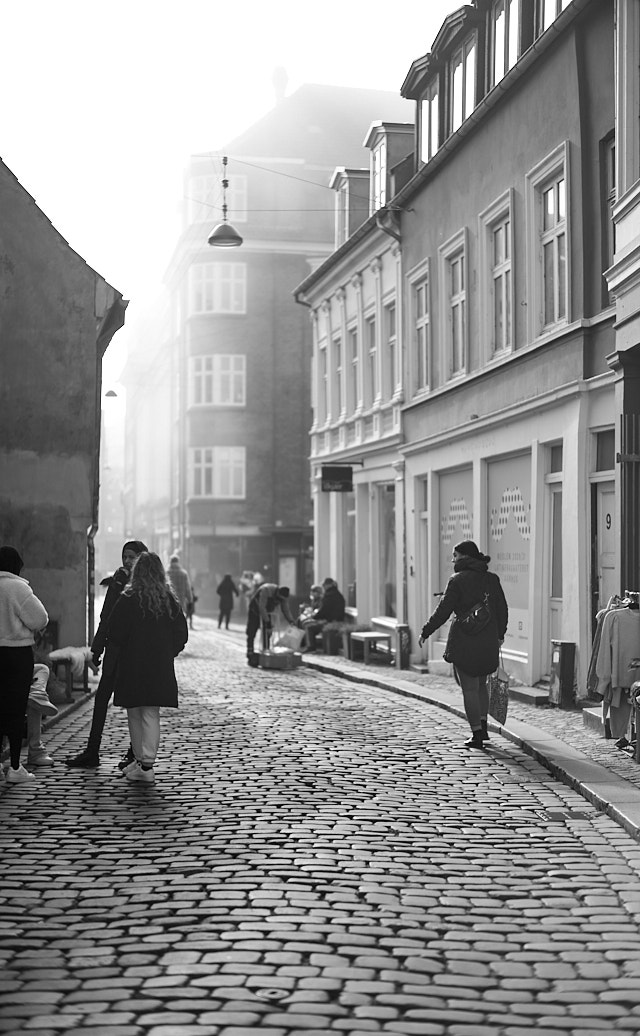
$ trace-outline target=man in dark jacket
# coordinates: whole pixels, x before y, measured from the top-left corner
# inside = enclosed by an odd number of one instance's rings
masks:
[[[99,765],[99,753],[109,702],[114,692],[115,670],[115,661],[110,652],[107,640],[107,628],[108,620],[118,598],[128,583],[134,561],[141,553],[149,551],[147,547],[142,541],[129,541],[122,547],[122,566],[111,576],[100,582],[108,587],[101,613],[99,625],[91,645],[94,665],[98,667],[103,651],[105,655],[101,678],[95,694],[92,720],[87,747],[75,756],[69,756],[64,760],[68,766],[80,768],[93,768]]]
[[[328,622],[343,622],[345,618],[345,609],[346,605],[345,598],[339,590],[337,583],[334,579],[327,577],[322,582],[323,592],[322,603],[316,612],[313,621],[305,626],[309,651],[317,650],[316,637]]]

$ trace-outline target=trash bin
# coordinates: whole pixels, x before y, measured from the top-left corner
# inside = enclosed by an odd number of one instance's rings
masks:
[[[558,640],[551,640],[552,648],[549,699],[550,703],[555,705],[562,709],[569,709],[574,707],[575,703],[574,677],[575,657],[575,643]]]

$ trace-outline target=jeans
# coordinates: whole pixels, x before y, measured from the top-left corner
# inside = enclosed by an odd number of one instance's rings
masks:
[[[127,715],[132,748],[136,760],[146,767],[152,767],[157,755],[160,739],[160,709],[157,705],[127,708]]]
[[[472,731],[482,729],[482,721],[486,721],[488,713],[488,698],[487,679],[486,675],[478,676],[472,676],[455,667],[456,675],[462,691],[465,712]]]
[[[114,692],[115,672],[106,675],[103,671],[94,699],[92,720],[87,747],[88,751],[99,754],[103,732],[106,720],[109,703]]]

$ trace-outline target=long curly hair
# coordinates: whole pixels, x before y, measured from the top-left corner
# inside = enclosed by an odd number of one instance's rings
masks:
[[[172,615],[172,602],[178,603],[167,580],[165,570],[161,560],[158,555],[152,552],[142,552],[136,559],[133,565],[130,583],[124,592],[127,596],[136,596],[139,602],[144,615],[149,614],[158,620],[165,614]]]

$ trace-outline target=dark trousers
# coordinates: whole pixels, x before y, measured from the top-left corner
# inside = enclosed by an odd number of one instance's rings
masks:
[[[229,629],[229,624],[232,608],[220,607],[219,617],[218,624],[218,628],[221,628],[223,621],[226,628]]]
[[[464,707],[467,718],[472,731],[476,731],[482,729],[482,721],[487,721],[488,709],[488,692],[486,676],[473,676],[464,672],[456,665],[455,670],[459,684],[462,690]]]
[[[30,686],[33,674],[34,657],[32,647],[0,647],[0,752],[5,734],[9,742],[11,767],[16,770],[20,764],[20,758]]]
[[[254,645],[255,637],[261,626],[261,618],[259,608],[252,602],[249,606],[246,629],[247,651],[247,657],[250,658],[254,653]],[[265,647],[268,647],[269,630],[265,629]]]
[[[103,732],[106,720],[109,703],[113,695],[115,686],[115,671],[107,674],[103,672],[94,699],[93,716],[86,750],[99,754]]]

